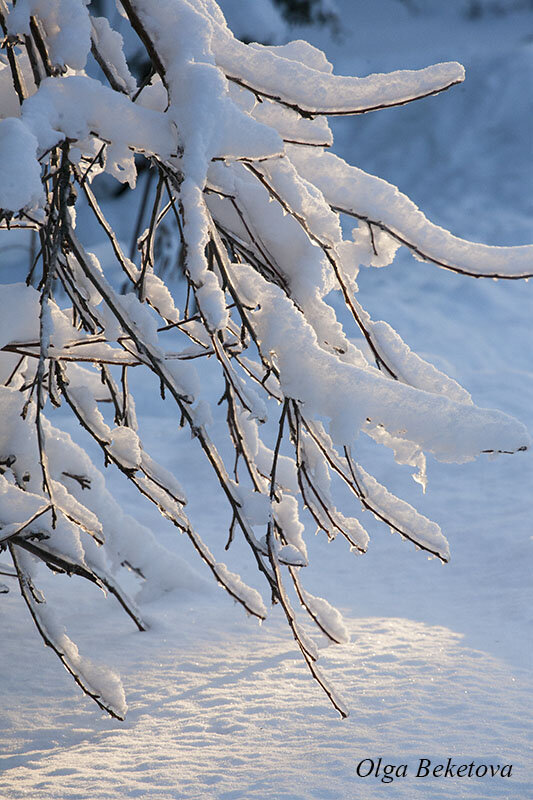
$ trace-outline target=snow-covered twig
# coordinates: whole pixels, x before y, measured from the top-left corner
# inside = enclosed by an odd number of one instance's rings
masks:
[[[141,442],[128,368],[151,373],[199,448],[226,501],[230,522],[219,543],[226,550],[242,534],[273,602],[279,603],[309,670],[342,717],[348,711],[315,665],[319,650],[302,625],[293,603],[333,643],[348,640],[339,612],[304,588],[301,574],[308,562],[303,514],[332,540],[340,535],[357,554],[366,552],[369,538],[357,516],[365,510],[420,549],[447,562],[450,550],[440,528],[387,490],[358,462],[357,437],[361,431],[393,451],[397,460],[418,470],[414,478],[425,486],[425,451],[442,460],[464,462],[483,453],[522,451],[530,444],[524,426],[501,412],[475,408],[467,391],[412,351],[386,322],[375,322],[356,298],[358,266],[389,264],[402,244],[417,258],[474,277],[520,278],[532,276],[531,247],[497,248],[466,242],[435,226],[396,188],[347,164],[329,151],[333,141],[326,116],[363,114],[443,92],[464,79],[463,67],[455,63],[362,78],[335,75],[322,53],[301,40],[275,49],[236,41],[214,0],[168,0],[162,5],[143,0],[121,0],[122,9],[143,47],[148,77],[137,87],[119,34],[78,0],[66,16],[61,1],[8,4],[0,0],[0,21],[10,78],[1,85],[18,113],[0,120],[0,228],[38,230],[40,251],[33,240],[27,285],[8,286],[0,298],[0,311],[11,321],[0,345],[0,405],[10,422],[0,434],[0,549],[10,553],[26,604],[41,634],[85,692],[112,715],[121,718],[126,709],[121,689],[101,693],[69,638],[53,623],[32,577],[35,559],[54,571],[77,575],[112,593],[141,630],[146,627],[133,601],[122,591],[115,569],[124,564],[142,580],[156,580],[161,553],[142,559],[139,547],[115,542],[100,518],[106,505],[101,477],[88,459],[49,424],[47,407],[65,403],[111,463],[185,536],[215,579],[248,613],[262,620],[267,612],[260,594],[227,568],[204,542],[184,511],[187,496],[172,473],[150,457]],[[95,183],[102,171],[134,189],[141,160],[149,170],[127,239],[132,242],[129,258]],[[78,190],[111,248],[103,266],[86,248],[75,220]],[[190,365],[201,361],[216,373],[223,390],[216,406]],[[343,328],[329,297],[334,290],[344,302],[364,349]],[[345,513],[333,503],[335,481],[348,486],[354,500]],[[87,76],[86,64],[90,51],[103,72],[104,82]],[[225,425],[225,435],[211,434],[208,407]],[[348,238],[341,229],[341,214],[361,222]],[[158,256],[163,242],[168,251],[163,270]],[[64,303],[55,302],[56,287],[62,288]],[[268,419],[277,420],[277,433],[271,434]],[[230,467],[222,454],[233,448]],[[123,277],[117,291],[115,270]]]

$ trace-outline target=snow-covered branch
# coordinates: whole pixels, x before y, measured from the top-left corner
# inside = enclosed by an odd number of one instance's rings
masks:
[[[174,404],[177,423],[189,430],[226,501],[231,522],[216,546],[225,551],[242,535],[273,603],[279,603],[309,670],[343,717],[348,710],[317,668],[318,649],[299,619],[300,609],[331,642],[343,643],[348,637],[339,612],[302,585],[308,561],[305,521],[362,555],[371,541],[359,518],[365,510],[419,549],[447,563],[450,549],[440,528],[385,488],[359,463],[358,438],[362,433],[392,450],[397,462],[415,469],[414,479],[425,487],[425,452],[443,461],[466,462],[488,452],[518,452],[530,446],[525,426],[502,412],[475,407],[466,389],[414,353],[387,323],[373,320],[356,298],[358,267],[389,265],[402,244],[419,259],[474,277],[526,278],[532,275],[532,246],[498,248],[463,241],[431,223],[397,188],[348,164],[326,150],[334,143],[326,116],[366,113],[437,94],[464,80],[464,69],[456,62],[362,78],[335,75],[324,54],[301,40],[273,48],[235,40],[214,0],[119,0],[125,16],[145,51],[149,77],[138,86],[120,36],[105,17],[93,18],[84,0],[21,0],[0,5],[5,55],[0,62],[0,228],[34,236],[27,282],[3,286],[0,302],[0,549],[12,558],[0,574],[15,576],[36,627],[84,691],[109,713],[122,719],[127,707],[117,678],[102,679],[53,619],[37,587],[38,564],[85,579],[113,595],[141,631],[147,627],[133,600],[120,587],[120,568],[129,568],[143,581],[172,589],[179,571],[148,531],[125,520],[89,457],[52,423],[53,409],[64,404],[101,449],[106,465],[114,465],[185,537],[217,582],[250,614],[263,620],[267,611],[261,595],[227,567],[198,534],[185,512],[186,494],[174,473],[148,455],[129,377],[133,369],[154,375],[163,398]],[[139,199],[130,255],[113,224],[108,201],[99,197],[98,176],[104,172],[135,190],[140,163],[148,177]],[[87,214],[108,241],[102,264],[84,245]],[[207,363],[223,393],[217,397],[201,383],[193,363]],[[330,300],[333,291],[344,301],[353,324],[344,329]],[[348,486],[354,502],[337,509],[336,484]],[[341,214],[359,220],[351,238],[342,233]],[[171,268],[161,269],[160,250],[165,245]],[[103,80],[91,76],[90,56],[100,67]]]

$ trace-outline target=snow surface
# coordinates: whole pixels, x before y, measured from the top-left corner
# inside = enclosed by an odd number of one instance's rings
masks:
[[[109,505],[110,524],[119,540],[137,525],[146,524],[174,554],[166,588],[179,587],[142,604],[151,630],[139,634],[112,600],[74,578],[63,578],[61,616],[72,638],[93,661],[106,662],[121,675],[130,712],[123,723],[108,719],[80,692],[40,640],[15,590],[2,597],[0,665],[0,798],[46,800],[149,798],[156,800],[374,800],[385,797],[433,800],[529,800],[533,794],[531,759],[532,662],[531,534],[533,466],[531,453],[452,466],[428,460],[428,492],[422,498],[407,473],[399,476],[392,456],[360,436],[361,462],[380,462],[376,477],[444,527],[453,558],[445,567],[383,530],[372,518],[362,519],[372,536],[368,554],[358,559],[342,542],[306,535],[308,589],[317,597],[325,597],[342,611],[351,643],[320,650],[322,669],[342,692],[352,715],[341,722],[311,679],[277,609],[261,627],[243,614],[201,568],[192,548],[112,472],[106,474],[112,494],[132,517],[125,518]],[[343,122],[334,131],[341,157],[399,186],[434,220],[461,236],[499,245],[526,244],[531,237],[531,110],[522,100],[532,66],[533,13],[523,11],[469,21],[457,11],[467,3],[437,4],[415,16],[397,0],[381,0],[355,8],[351,0],[337,0],[345,25],[344,40],[335,42],[319,31],[298,31],[326,49],[339,74],[378,72],[455,59],[467,65],[467,83],[447,94],[407,108]],[[531,285],[473,281],[415,261],[402,252],[392,268],[359,273],[360,299],[375,319],[387,319],[415,351],[466,386],[478,406],[498,407],[533,428],[533,371],[531,365]],[[157,444],[152,456],[170,470],[179,465],[194,524],[219,559],[221,534],[227,526],[222,505],[203,478],[202,460],[188,436],[169,423],[170,408],[157,400],[157,385],[135,386],[145,435]],[[444,764],[450,756],[455,763],[513,763],[513,778],[413,778],[420,757]],[[409,776],[389,784],[355,774],[360,760],[382,758],[384,763],[409,764]],[[230,562],[253,586],[255,570],[238,544]],[[79,442],[88,445],[75,421],[62,415],[61,424]],[[40,580],[52,606],[58,578]],[[129,240],[129,217],[117,222],[125,242]],[[91,248],[100,256],[100,233],[93,229]],[[101,465],[101,454],[91,449],[92,460]]]

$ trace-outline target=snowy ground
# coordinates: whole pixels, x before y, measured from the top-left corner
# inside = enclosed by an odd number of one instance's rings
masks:
[[[531,604],[533,456],[529,453],[457,466],[429,462],[427,495],[383,453],[377,476],[445,528],[453,558],[444,568],[370,520],[372,546],[362,559],[346,554],[341,545],[310,536],[311,556],[307,588],[328,598],[344,611],[352,637],[351,644],[322,650],[321,664],[349,703],[351,718],[341,722],[311,679],[277,610],[260,628],[202,573],[196,581],[184,570],[182,589],[144,606],[152,630],[141,635],[131,629],[130,621],[97,591],[65,578],[63,618],[85,653],[114,667],[122,674],[130,710],[124,724],[107,718],[83,696],[42,643],[15,593],[2,597],[0,668],[0,798],[41,800],[152,798],[156,800],[368,800],[393,798],[529,800],[533,795],[532,742]],[[457,59],[467,66],[467,83],[443,96],[403,109],[338,124],[339,150],[355,163],[394,182],[424,208],[429,217],[459,234],[494,244],[523,244],[532,238],[531,90],[533,14],[525,11],[467,22],[450,7],[437,13],[437,4],[421,4],[429,12],[412,17],[398,0],[382,0],[348,14],[343,42],[323,41],[340,72],[416,67],[444,59]],[[360,298],[375,318],[389,321],[413,348],[467,386],[478,405],[503,409],[533,428],[533,371],[531,357],[532,284],[464,280],[401,254],[390,269],[369,271],[361,280]],[[168,428],[164,406],[150,413],[151,396],[139,403],[149,411],[143,431],[152,438],[154,455],[168,465],[184,464],[193,521],[212,545],[225,536],[218,501],[203,486],[201,458],[183,434]],[[112,491],[135,517],[157,531],[164,543],[200,571],[189,545],[110,473]],[[415,777],[420,758],[444,765],[450,756],[455,764],[513,764],[512,777]],[[366,758],[408,767],[406,776],[384,784],[380,776],[358,777],[357,765]],[[227,560],[255,581],[242,551]],[[79,439],[75,423],[67,427]]]

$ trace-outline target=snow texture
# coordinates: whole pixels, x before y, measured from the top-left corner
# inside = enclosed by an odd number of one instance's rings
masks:
[[[15,116],[0,120],[0,207],[16,211],[26,206],[33,207],[43,201],[43,191],[41,181],[41,170],[37,160],[38,140],[28,128]]]

